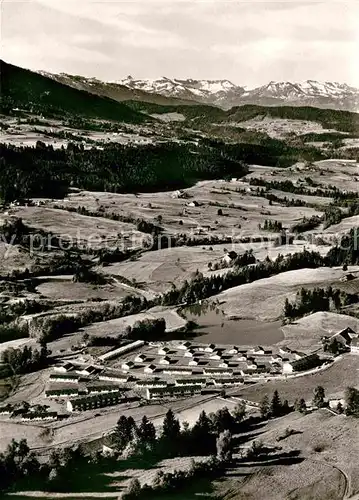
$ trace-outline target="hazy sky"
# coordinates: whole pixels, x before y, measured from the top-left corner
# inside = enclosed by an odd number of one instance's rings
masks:
[[[248,0],[244,2],[219,0],[206,1],[202,0],[180,1],[176,0],[148,1],[88,0],[1,0],[1,57],[7,61],[27,68],[86,75],[108,80],[121,79],[129,74],[138,78],[155,78],[163,75],[171,77],[192,78],[229,79],[235,83],[251,87],[266,83],[271,80],[284,80],[299,81],[307,79],[340,81],[359,86],[359,0],[302,2],[289,0],[278,2]]]

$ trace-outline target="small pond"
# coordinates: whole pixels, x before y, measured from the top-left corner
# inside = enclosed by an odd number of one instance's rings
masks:
[[[192,332],[194,337],[199,341],[205,343],[233,344],[246,345],[272,345],[278,343],[284,339],[280,321],[270,322],[262,322],[257,320],[236,318],[230,319],[226,316],[220,304],[211,303],[196,304],[182,309],[180,314],[188,320],[194,321],[197,325]]]

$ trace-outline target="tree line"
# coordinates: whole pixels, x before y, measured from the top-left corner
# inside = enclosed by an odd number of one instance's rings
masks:
[[[303,287],[298,291],[294,302],[290,302],[288,298],[285,300],[283,312],[284,318],[289,320],[296,319],[308,314],[320,311],[329,311],[332,307],[339,311],[342,307],[359,302],[359,296],[356,294],[351,294],[339,289],[333,289],[331,286],[326,288],[314,288],[313,290],[309,290]]]
[[[35,147],[20,147],[0,144],[0,197],[4,202],[31,197],[39,197],[62,198],[71,186],[93,191],[128,192],[176,189],[191,185],[195,180],[220,178],[233,175],[240,176],[247,174],[247,168],[240,160],[231,158],[221,145],[197,145],[171,142],[133,146],[110,143],[102,149],[94,148],[88,150],[81,146],[69,143],[66,148],[54,149],[51,145],[47,146],[39,140]]]

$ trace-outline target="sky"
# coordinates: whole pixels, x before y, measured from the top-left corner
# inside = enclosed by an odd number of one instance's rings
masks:
[[[31,69],[76,74],[108,80],[119,80],[129,75],[138,78],[156,78],[162,76],[199,79],[230,79],[233,83],[251,88],[272,81],[302,81],[307,79],[344,82],[359,87],[359,0],[334,1],[330,0],[308,2],[285,0],[278,2],[250,0],[246,1],[222,0],[163,0],[129,1],[107,0],[100,1],[84,0],[0,0],[1,29],[0,33],[1,57],[7,62]]]

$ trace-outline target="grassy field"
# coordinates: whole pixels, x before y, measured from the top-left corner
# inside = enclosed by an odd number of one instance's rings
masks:
[[[230,476],[217,488],[224,493],[227,487],[233,491],[234,483],[237,488],[237,495],[222,497],[241,500],[247,498],[255,500],[260,499],[286,499],[307,500],[316,498],[325,500],[343,498],[345,492],[348,497],[359,492],[359,458],[357,441],[352,437],[356,434],[357,422],[354,418],[342,416],[336,416],[326,410],[321,410],[304,416],[296,412],[270,422],[266,426],[261,428],[254,439],[262,441],[267,447],[281,446],[280,454],[296,450],[300,451],[301,462],[297,463],[284,465],[271,465],[270,461],[260,464],[256,467],[238,467],[233,472],[234,479]],[[284,433],[288,427],[299,432],[279,442],[275,439]]]
[[[38,293],[47,298],[60,301],[65,299],[70,301],[75,300],[104,299],[102,300],[120,299],[129,294],[128,289],[118,284],[111,284],[99,286],[87,283],[73,282],[72,280],[72,276],[68,276],[66,280],[52,280],[50,279],[40,284],[36,289]]]
[[[115,248],[120,245],[125,236],[131,236],[131,241],[134,246],[139,245],[142,240],[141,234],[135,230],[133,225],[103,218],[85,216],[75,213],[44,207],[19,207],[11,210],[11,215],[22,218],[24,223],[35,229],[43,229],[72,242],[76,241],[82,244],[86,244],[94,248],[99,248],[103,246]]]
[[[347,354],[337,360],[328,368],[313,374],[281,380],[270,381],[266,383],[259,383],[239,390],[237,395],[252,401],[260,401],[266,395],[271,397],[276,388],[283,400],[286,399],[292,404],[296,398],[303,398],[307,401],[311,401],[314,389],[319,385],[323,386],[327,397],[342,397],[347,386],[359,387],[359,356],[355,355]]]
[[[297,320],[290,324],[283,326],[282,329],[285,338],[282,344],[299,351],[309,351],[317,347],[321,347],[321,337],[325,335],[330,336],[349,326],[355,331],[359,331],[359,319],[347,315],[328,312],[318,312]]]
[[[284,303],[286,298],[293,300],[297,291],[302,287],[310,288],[319,287],[326,287],[336,282],[345,274],[341,267],[329,268],[324,267],[315,269],[301,269],[292,271],[284,272],[274,276],[256,281],[252,283],[238,286],[225,291],[210,300],[219,300],[226,316],[234,316],[246,319],[257,319],[263,321],[271,321],[279,319],[282,315]],[[353,266],[349,268],[348,272],[359,272],[359,266]]]

